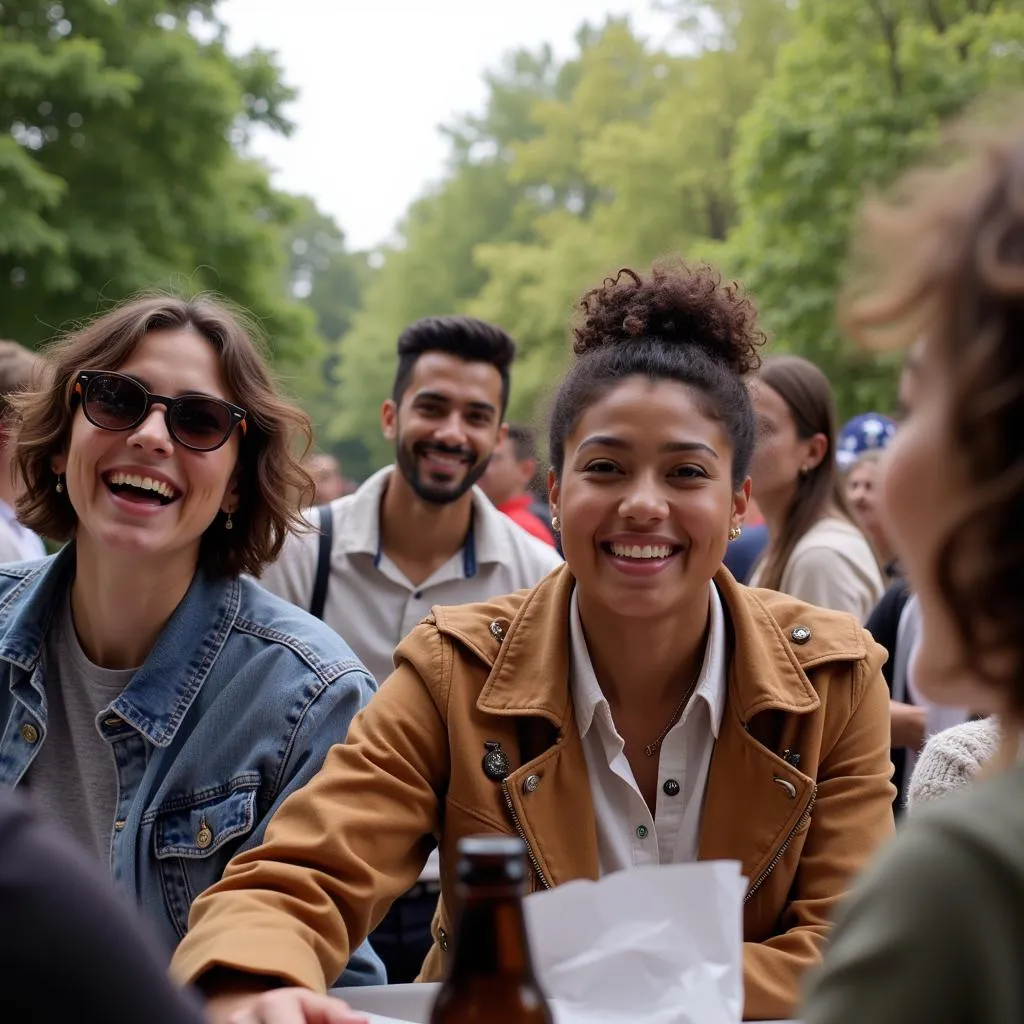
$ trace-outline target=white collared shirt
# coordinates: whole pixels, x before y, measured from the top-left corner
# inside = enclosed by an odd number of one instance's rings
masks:
[[[624,743],[614,724],[608,702],[598,685],[586,643],[575,590],[571,599],[570,620],[571,663],[570,680],[577,725],[583,743],[597,825],[598,855],[600,874],[639,866],[691,862],[697,860],[701,815],[711,759],[723,715],[727,689],[726,635],[722,603],[714,584],[709,584],[710,621],[707,644],[697,686],[679,721],[669,731],[660,745],[656,813],[652,816],[636,782],[624,751]],[[664,724],[652,723],[652,742]]]
[[[415,586],[380,548],[380,506],[392,467],[374,473],[354,494],[332,501],[333,539],[323,621],[340,634],[379,683],[393,671],[393,651],[400,641],[437,605],[454,605],[483,601],[533,586],[562,560],[553,548],[528,534],[494,506],[478,488],[473,487],[471,527],[463,547],[423,582]],[[268,567],[260,582],[271,592],[307,610],[311,605],[318,555],[319,533],[290,534],[278,561]]]

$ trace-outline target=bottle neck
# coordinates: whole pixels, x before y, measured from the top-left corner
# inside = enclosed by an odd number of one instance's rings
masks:
[[[450,975],[453,980],[468,976],[497,976],[531,982],[534,977],[521,901],[517,892],[506,895],[465,896],[459,921]]]

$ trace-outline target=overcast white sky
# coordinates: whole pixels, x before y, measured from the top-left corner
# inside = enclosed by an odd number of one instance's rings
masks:
[[[436,127],[461,112],[481,110],[485,96],[482,73],[499,66],[504,53],[522,46],[534,47],[548,41],[562,57],[572,53],[574,32],[586,20],[600,24],[608,14],[629,14],[636,30],[658,44],[667,40],[672,19],[652,9],[650,0],[518,0],[513,4],[491,0],[223,0],[218,11],[230,30],[229,47],[240,51],[257,45],[277,51],[287,82],[300,90],[300,98],[287,111],[298,127],[290,139],[259,135],[253,149],[275,169],[274,184],[289,191],[309,194],[339,222],[353,248],[369,248],[386,240],[410,201],[442,173],[446,146]]]

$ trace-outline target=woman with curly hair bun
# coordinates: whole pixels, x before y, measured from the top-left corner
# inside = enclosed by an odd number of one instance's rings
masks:
[[[1024,1019],[1024,764],[1021,757],[1024,728],[1024,389],[1024,122],[1013,128],[964,128],[949,140],[941,168],[916,170],[902,181],[893,199],[866,206],[858,251],[860,269],[849,288],[843,314],[853,334],[869,344],[886,347],[923,338],[907,392],[908,414],[886,457],[881,476],[882,512],[919,603],[920,637],[911,667],[918,690],[938,704],[968,707],[997,716],[999,726],[958,726],[967,753],[1002,744],[985,766],[986,780],[969,783],[950,754],[956,729],[935,739],[948,752],[945,771],[964,788],[913,812],[900,836],[867,874],[843,918],[804,1019],[811,1024],[925,1021],[1016,1024]]]
[[[833,912],[850,878],[892,830],[887,691],[879,670],[885,653],[849,618],[786,597],[749,592],[722,567],[722,557],[747,508],[755,418],[743,379],[757,366],[762,337],[752,304],[710,269],[671,263],[643,274],[625,269],[582,298],[574,329],[576,361],[559,388],[550,425],[550,500],[567,562],[532,589],[479,605],[439,608],[397,648],[395,670],[314,781],[279,811],[262,846],[237,858],[221,884],[199,899],[174,967],[212,992],[214,1018],[247,1003],[247,1021],[271,1021],[290,999],[294,1013],[312,1012],[308,989],[323,990],[388,907],[419,875],[434,835],[441,849],[442,895],[422,980],[440,979],[448,956],[457,841],[474,832],[518,834],[527,842],[534,891],[633,867],[726,858],[741,861],[749,882],[744,918],[747,1018],[791,1017],[802,975],[820,959]]]

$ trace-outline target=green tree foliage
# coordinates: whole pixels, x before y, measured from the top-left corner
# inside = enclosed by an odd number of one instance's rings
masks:
[[[729,171],[738,123],[771,73],[777,48],[788,37],[793,13],[783,0],[719,0],[672,5],[691,51],[676,56],[650,48],[634,36],[626,23],[611,21],[601,33],[582,33],[577,84],[567,101],[534,109],[544,134],[523,148],[512,173],[542,181],[573,184],[565,196],[555,195],[549,208],[538,218],[535,237],[526,244],[484,244],[477,249],[477,260],[488,273],[487,283],[469,309],[510,328],[524,349],[515,377],[513,412],[529,417],[562,370],[568,355],[564,328],[574,300],[603,273],[624,265],[644,265],[666,252],[710,251],[727,237],[737,218]]]
[[[547,50],[515,54],[489,82],[489,101],[483,114],[448,128],[452,156],[443,178],[412,205],[340,346],[336,411],[328,426],[333,439],[357,438],[366,445],[367,468],[391,457],[378,429],[378,406],[391,387],[395,339],[404,325],[422,315],[462,311],[499,323],[517,339],[521,354],[513,375],[512,416],[533,417],[568,360],[566,322],[581,291],[621,265],[644,265],[665,252],[710,260],[743,281],[756,297],[777,349],[797,350],[819,363],[834,381],[843,413],[889,405],[894,381],[893,362],[857,354],[842,343],[833,314],[854,212],[865,188],[884,186],[935,138],[937,125],[995,86],[1019,84],[1024,76],[1024,0],[667,0],[659,5],[674,16],[679,32],[660,49],[637,36],[622,19],[579,31],[575,54],[561,63]]]
[[[762,312],[780,347],[787,347],[816,361],[834,381],[844,414],[891,403],[894,384],[893,364],[869,359],[846,346],[835,325],[834,306],[848,247],[852,218],[864,189],[886,185],[933,141],[938,125],[991,88],[1024,83],[1024,5],[1018,0],[807,0],[802,6],[799,33],[781,51],[778,73],[762,91],[743,126],[734,171],[742,224],[725,249],[724,260],[756,293]]]
[[[451,155],[446,177],[412,205],[398,228],[398,242],[382,251],[383,263],[367,287],[362,307],[341,343],[335,414],[325,429],[328,443],[357,438],[368,449],[365,466],[349,461],[346,471],[358,476],[388,460],[394,454],[379,432],[379,407],[390,394],[395,366],[395,343],[403,327],[419,317],[459,312],[486,282],[486,273],[474,260],[475,249],[483,242],[515,241],[531,236],[534,204],[527,185],[513,181],[508,171],[515,158],[515,145],[538,133],[528,116],[535,102],[565,92],[567,72],[546,49],[534,54],[523,52],[512,54],[498,73],[487,77],[489,98],[483,115],[466,118],[444,130],[451,140]]]
[[[345,242],[345,235],[332,218],[320,212],[310,198],[303,198],[296,201],[297,216],[288,233],[287,292],[304,303],[315,314],[317,333],[323,341],[323,355],[305,360],[285,382],[313,419],[316,446],[337,456],[341,461],[346,473],[366,474],[371,467],[366,447],[358,436],[331,440],[328,427],[335,414],[341,337],[349,331],[372,273],[365,253],[348,251]]]
[[[32,344],[51,336],[57,328],[138,290],[160,286],[190,292],[213,288],[252,310],[262,319],[278,355],[293,362],[320,354],[312,311],[290,298],[284,286],[286,260],[283,230],[298,213],[293,200],[272,190],[264,167],[242,155],[249,130],[257,123],[288,132],[282,106],[291,96],[269,54],[257,50],[237,59],[227,54],[212,0],[76,0],[75,4],[30,0],[0,0],[0,278],[6,297],[0,309],[0,334]]]

